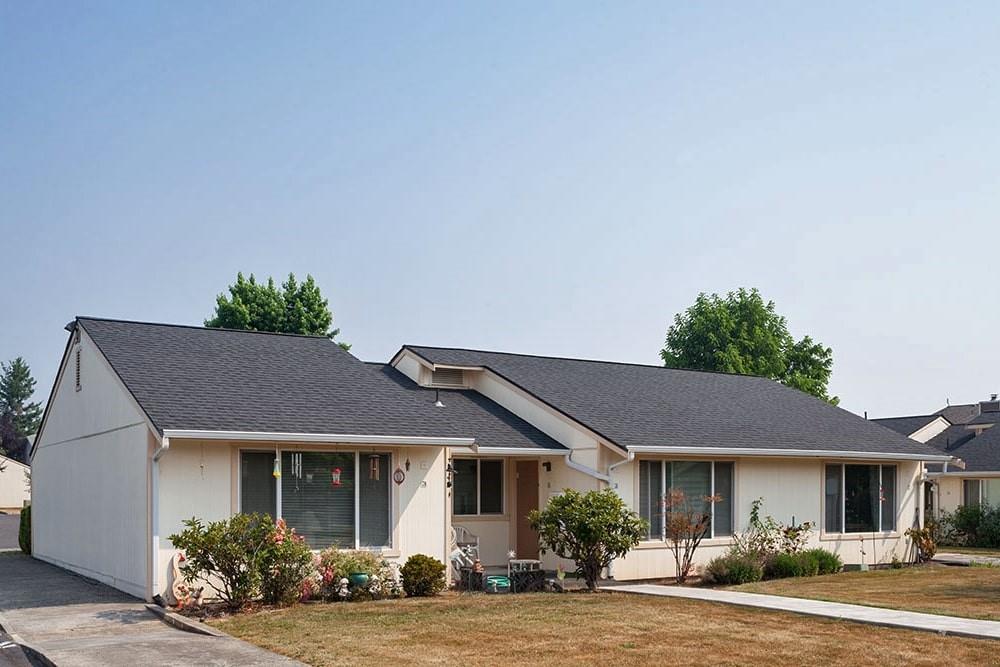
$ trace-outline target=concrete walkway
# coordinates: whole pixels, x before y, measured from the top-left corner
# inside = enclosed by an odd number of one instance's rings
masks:
[[[179,630],[161,621],[146,609],[143,602],[109,587],[85,579],[19,553],[0,553],[0,625],[17,642],[32,648],[60,667],[78,667],[131,665],[296,665],[301,664],[228,636],[214,637]]]
[[[964,566],[970,566],[974,564],[987,566],[1000,567],[1000,557],[979,555],[945,551],[937,554],[932,558],[933,562],[949,565]]]
[[[787,597],[703,588],[694,588],[658,585],[619,585],[608,589],[618,592],[698,600],[803,614],[897,628],[984,639],[1000,639],[1000,622],[953,617],[864,606]]]

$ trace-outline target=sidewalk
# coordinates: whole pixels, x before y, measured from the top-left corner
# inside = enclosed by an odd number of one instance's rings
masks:
[[[1000,622],[955,617],[797,598],[711,589],[655,585],[618,585],[608,589],[617,592],[699,600],[796,613],[890,627],[983,639],[1000,639]]]
[[[18,643],[32,648],[60,667],[80,667],[130,665],[296,665],[301,664],[228,636],[214,637],[182,631],[164,623],[146,609],[143,602],[109,587],[85,579],[19,553],[0,553],[0,625]]]
[[[936,554],[933,558],[933,562],[941,563],[946,565],[969,566],[973,564],[988,566],[1000,567],[1000,558],[993,556],[988,556],[944,551]]]

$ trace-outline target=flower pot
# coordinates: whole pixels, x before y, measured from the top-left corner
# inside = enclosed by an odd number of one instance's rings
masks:
[[[370,575],[366,573],[350,573],[348,577],[350,584],[352,588],[361,587],[365,586],[369,581]]]

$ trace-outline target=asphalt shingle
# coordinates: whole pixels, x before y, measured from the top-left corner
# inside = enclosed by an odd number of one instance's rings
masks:
[[[906,436],[910,436],[917,431],[943,415],[912,416],[872,419],[871,421]]]

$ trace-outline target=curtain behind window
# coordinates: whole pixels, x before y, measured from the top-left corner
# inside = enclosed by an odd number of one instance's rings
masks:
[[[360,522],[359,533],[360,547],[391,547],[390,508],[390,456],[386,454],[364,454],[360,454],[359,505]]]
[[[453,515],[473,515],[477,513],[477,461],[473,459],[453,459]]]
[[[879,465],[845,465],[845,532],[851,533],[870,532],[877,531],[879,503]]]
[[[333,545],[342,548],[355,548],[355,457],[353,453],[325,453],[284,451],[282,455],[282,515],[286,522],[305,538],[310,547],[319,550]]]
[[[721,498],[715,504],[713,533],[716,537],[733,535],[733,496],[734,492],[733,475],[734,464],[716,462],[714,466],[715,474],[715,494]]]
[[[711,495],[711,462],[668,462],[668,490],[678,490],[683,491],[692,510],[701,512],[708,511],[708,504],[704,499]]]
[[[891,531],[895,530],[895,498],[896,466],[892,465],[883,465],[881,468],[882,473],[881,496],[881,530],[886,531]]]
[[[977,506],[981,503],[980,498],[981,480],[963,480],[963,504],[970,506]]]
[[[276,515],[276,481],[273,475],[273,469],[275,456],[275,452],[241,452],[240,512],[244,514],[258,513],[270,515],[273,519]]]
[[[840,465],[826,465],[824,488],[825,494],[825,531],[836,533],[842,532],[842,482],[841,477],[842,469]]]
[[[640,460],[639,465],[639,511],[640,517],[646,520],[649,524],[646,537],[650,539],[662,539],[662,525],[661,516],[662,510],[660,505],[663,494],[662,483],[662,461]]]

